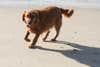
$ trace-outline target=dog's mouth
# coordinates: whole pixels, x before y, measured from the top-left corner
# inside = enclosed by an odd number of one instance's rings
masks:
[[[27,24],[26,27],[30,29],[32,29],[32,26],[29,24]]]
[[[31,25],[26,25],[26,27],[31,28]]]

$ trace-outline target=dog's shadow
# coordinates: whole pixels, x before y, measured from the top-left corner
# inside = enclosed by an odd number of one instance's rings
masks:
[[[65,41],[53,41],[55,42],[48,41],[48,42],[62,44],[68,45],[74,48],[76,49],[71,50],[59,50],[46,48],[40,47],[38,45],[37,49],[49,51],[58,52],[62,54],[66,57],[68,57],[81,63],[87,65],[91,67],[100,67],[100,48],[92,47],[84,46],[80,44],[72,43]],[[76,48],[80,50],[74,50],[77,49]]]

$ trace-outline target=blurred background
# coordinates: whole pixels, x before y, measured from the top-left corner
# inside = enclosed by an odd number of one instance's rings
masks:
[[[40,6],[38,7],[42,6],[53,5],[64,6],[62,7],[67,6],[71,6],[78,7],[82,7],[89,8],[87,7],[91,8],[89,7],[96,8],[100,7],[100,0],[0,0],[0,7],[32,7],[33,5],[36,6]]]

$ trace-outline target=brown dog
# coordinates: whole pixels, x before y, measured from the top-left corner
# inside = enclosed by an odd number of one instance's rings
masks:
[[[58,37],[62,23],[62,14],[68,18],[70,18],[72,15],[74,11],[71,9],[72,10],[68,9],[64,9],[53,6],[49,7],[48,7],[41,9],[36,9],[28,11],[24,11],[22,18],[22,19],[25,23],[28,29],[27,31],[24,39],[29,42],[30,42],[30,38],[29,40],[28,37],[30,33],[30,32],[35,34],[35,37],[31,45],[30,47],[29,45],[29,48],[33,48],[37,41],[40,35],[41,34],[46,31],[47,33],[45,37],[43,39],[44,42],[48,36],[50,32],[49,29],[53,27],[54,27],[56,31],[56,35],[52,40],[52,41],[56,41],[57,36]]]

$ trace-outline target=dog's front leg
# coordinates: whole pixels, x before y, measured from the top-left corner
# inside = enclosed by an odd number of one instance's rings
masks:
[[[41,34],[36,34],[31,45],[30,44],[29,48],[34,48],[34,46],[36,43],[40,35]]]
[[[27,31],[25,36],[24,39],[25,41],[30,42],[31,40],[27,37],[31,34],[29,33],[31,32]]]

